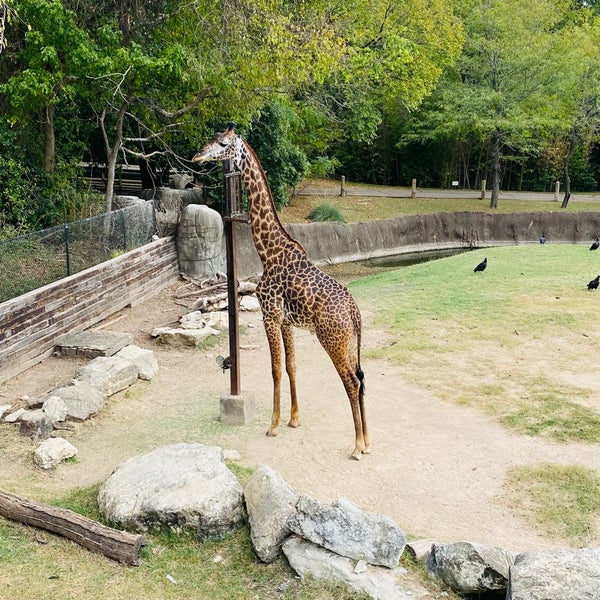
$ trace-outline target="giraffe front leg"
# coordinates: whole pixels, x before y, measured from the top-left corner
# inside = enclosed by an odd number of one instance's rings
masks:
[[[270,350],[273,387],[273,410],[271,423],[266,435],[272,437],[277,436],[280,422],[280,393],[281,371],[281,332],[278,324],[270,320],[264,320],[264,325]]]
[[[291,405],[290,419],[288,423],[289,427],[295,428],[300,425],[299,414],[299,408],[297,399],[296,382],[295,345],[294,347],[293,327],[288,324],[283,324],[282,329],[283,344],[285,352],[286,370],[289,380],[290,385]]]

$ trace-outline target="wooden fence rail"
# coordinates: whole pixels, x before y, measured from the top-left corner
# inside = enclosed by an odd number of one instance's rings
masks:
[[[178,279],[179,271],[175,237],[160,239],[93,267],[0,304],[0,384],[51,355],[54,349],[56,338],[65,333],[80,331],[90,327],[125,307],[147,299]]]

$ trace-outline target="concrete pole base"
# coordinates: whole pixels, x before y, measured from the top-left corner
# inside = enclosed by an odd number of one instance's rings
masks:
[[[223,395],[220,399],[220,420],[223,424],[230,425],[246,425],[254,418],[256,407],[254,397],[246,395]]]

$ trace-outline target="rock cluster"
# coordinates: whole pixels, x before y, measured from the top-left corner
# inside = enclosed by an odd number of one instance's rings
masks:
[[[104,518],[121,526],[142,530],[154,527],[167,527],[177,531],[186,528],[195,531],[200,540],[220,535],[242,524],[244,502],[254,551],[261,562],[272,562],[282,553],[299,576],[337,580],[351,589],[378,600],[403,600],[432,597],[432,593],[416,582],[398,563],[406,548],[422,564],[432,579],[467,597],[506,594],[506,600],[565,600],[600,599],[600,548],[512,553],[501,548],[468,542],[441,544],[429,539],[407,543],[404,532],[389,517],[363,511],[350,500],[342,498],[331,504],[325,504],[308,496],[298,494],[276,471],[265,465],[257,465],[243,490],[235,477],[225,466],[222,449],[198,444],[176,444],[129,460],[115,470],[99,492],[99,505]]]
[[[58,430],[73,430],[72,422],[84,421],[98,414],[102,407],[106,398],[132,385],[138,379],[150,380],[159,371],[154,352],[129,344],[111,357],[99,356],[78,370],[72,380],[37,398],[23,398],[24,406],[15,409],[8,405],[0,407],[0,417],[7,423],[19,424],[21,434],[29,437],[39,444],[34,453],[34,462],[43,469],[52,468],[63,460],[74,457],[78,452],[71,444],[62,438],[55,436]]]

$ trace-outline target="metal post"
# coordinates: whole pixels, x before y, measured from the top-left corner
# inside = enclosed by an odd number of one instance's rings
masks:
[[[68,224],[64,224],[64,241],[65,245],[66,267],[66,273],[68,277],[71,273],[70,262],[69,239],[69,228]]]
[[[412,199],[416,198],[417,190],[417,180],[413,178],[412,180],[411,197]]]
[[[237,290],[237,271],[235,253],[235,226],[230,213],[231,209],[236,203],[232,195],[236,193],[237,186],[233,182],[233,177],[238,174],[232,173],[232,165],[230,160],[224,160],[223,165],[225,204],[224,226],[226,241],[226,254],[229,329],[230,373],[230,392],[232,396],[240,395],[239,348],[239,320]]]

